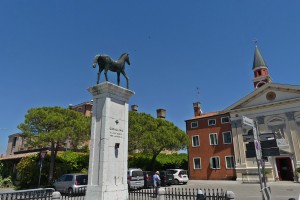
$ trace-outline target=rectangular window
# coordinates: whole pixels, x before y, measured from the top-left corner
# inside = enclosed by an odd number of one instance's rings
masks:
[[[210,145],[218,145],[218,140],[217,133],[210,133],[209,135],[210,141]]]
[[[222,117],[221,119],[221,123],[224,124],[225,123],[229,123],[230,122],[229,117]]]
[[[195,147],[200,146],[199,135],[195,135],[197,136],[193,136],[192,139],[192,147]]]
[[[211,126],[216,125],[216,119],[209,119],[208,121],[208,125]]]
[[[225,156],[226,167],[227,169],[231,169],[235,168],[234,157],[232,156]]]
[[[193,158],[194,164],[194,169],[201,169],[201,158],[197,157],[199,158]]]
[[[226,144],[232,144],[232,136],[230,131],[226,132],[221,133],[223,134],[223,143]]]
[[[13,138],[12,147],[15,147],[16,145],[17,139],[19,138],[15,137]]]
[[[191,122],[191,128],[197,128],[198,126],[198,121],[195,121]]]
[[[220,169],[220,161],[219,157],[211,157],[210,160],[210,168],[213,169]]]

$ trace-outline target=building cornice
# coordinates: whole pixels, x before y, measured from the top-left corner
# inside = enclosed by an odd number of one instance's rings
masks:
[[[288,105],[286,104],[300,103],[300,98],[295,98],[295,99],[280,101],[281,102],[276,102],[265,104],[253,106],[242,108],[234,109],[230,111],[231,114],[236,113],[250,111],[263,109],[268,108],[279,106]]]

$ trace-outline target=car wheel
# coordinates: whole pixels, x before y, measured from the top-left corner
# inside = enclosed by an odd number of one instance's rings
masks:
[[[187,182],[183,182],[183,184],[187,184]]]
[[[73,190],[74,189],[70,188],[68,190],[68,196],[73,196],[74,192],[73,194]]]
[[[179,185],[179,181],[176,179],[175,178],[174,183],[175,185]]]

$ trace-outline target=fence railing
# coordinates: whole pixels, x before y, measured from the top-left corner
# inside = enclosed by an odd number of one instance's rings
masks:
[[[61,194],[58,192],[54,192],[53,188],[38,189],[28,190],[23,190],[4,193],[0,193],[0,200],[58,200],[56,199],[63,200],[85,200],[86,187],[74,191],[72,194]],[[227,191],[220,189],[207,189],[185,188],[160,188],[158,194],[159,199],[170,200],[196,200],[200,190],[206,200],[228,200],[227,195]],[[143,189],[141,190],[137,190],[129,191],[128,196],[129,194],[129,200],[153,200],[157,196],[155,189]]]
[[[52,194],[54,191],[54,189],[52,188],[44,188],[42,189],[23,190],[22,190],[11,192],[0,193],[0,199],[3,200],[51,200],[52,198]]]
[[[196,200],[199,190],[201,190],[205,199],[206,200],[227,200],[227,191],[226,191],[222,189],[206,189],[186,188],[160,188],[160,195],[164,196],[164,198],[162,199],[169,200]],[[142,189],[144,190],[139,190],[129,191],[129,200],[148,200],[152,199],[156,197],[156,194],[154,189]]]

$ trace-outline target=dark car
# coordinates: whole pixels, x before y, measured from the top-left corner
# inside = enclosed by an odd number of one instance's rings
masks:
[[[174,184],[174,178],[173,174],[169,171],[160,171],[160,175],[161,183],[162,186],[171,186],[169,185]]]
[[[148,171],[143,171],[144,179],[144,188],[152,188],[154,187],[153,178],[154,172]]]

